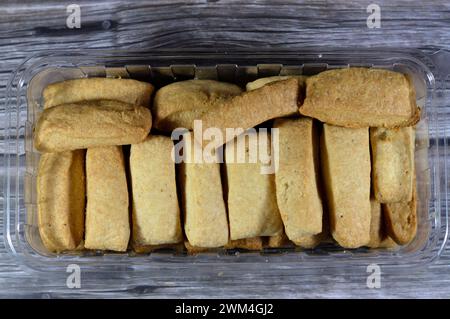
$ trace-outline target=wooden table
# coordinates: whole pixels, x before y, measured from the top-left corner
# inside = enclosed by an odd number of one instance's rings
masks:
[[[124,1],[73,1],[81,6],[81,29],[68,29],[66,25],[66,5],[56,1],[24,1],[16,4],[8,1],[0,6],[0,92],[1,124],[5,116],[4,102],[5,88],[8,77],[24,58],[39,51],[78,48],[113,48],[117,49],[140,48],[205,48],[226,47],[230,49],[245,48],[296,48],[300,49],[323,47],[403,47],[414,48],[435,46],[450,49],[450,3],[443,0],[428,2],[426,6],[420,1],[376,1],[381,10],[381,28],[367,28],[368,1],[246,1],[245,6],[236,1],[196,1],[173,4],[168,1],[141,1],[131,4]],[[325,297],[450,297],[450,248],[446,250],[436,263],[428,267],[400,274],[382,273],[382,285],[380,289],[368,289],[366,285],[367,273],[363,270],[350,273],[345,269],[294,276],[280,270],[279,274],[267,273],[250,273],[238,279],[225,271],[218,277],[193,276],[189,278],[180,273],[176,278],[161,278],[147,282],[127,279],[132,288],[127,290],[122,283],[123,277],[109,273],[99,274],[97,280],[101,280],[104,286],[87,289],[67,289],[64,277],[50,277],[22,269],[6,252],[3,234],[0,238],[0,297],[58,297],[103,295],[107,296],[182,297],[259,297],[303,298]],[[4,174],[4,149],[1,150],[1,174]],[[0,236],[3,229],[3,214],[0,214]],[[4,192],[1,196],[2,210],[4,203]],[[444,107],[443,117],[448,113]]]

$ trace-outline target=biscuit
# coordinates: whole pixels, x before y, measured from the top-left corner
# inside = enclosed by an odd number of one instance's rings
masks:
[[[246,89],[247,91],[251,91],[262,87],[267,84],[278,81],[285,80],[292,78],[294,78],[298,79],[300,84],[303,86],[305,83],[307,76],[299,75],[289,75],[285,76],[273,76],[261,78],[254,81],[246,84]]]
[[[148,108],[110,100],[98,100],[96,101],[81,102],[76,104],[65,104],[52,107],[44,110],[41,115],[35,128],[34,145],[37,150],[41,152],[60,152],[77,149],[81,149],[93,147],[119,145],[139,143],[145,139],[149,132],[151,127],[151,115]]]
[[[192,161],[179,164],[179,175],[182,197],[182,206],[184,214],[184,228],[185,234],[190,245],[194,247],[207,248],[221,247],[227,244],[229,239],[227,215],[222,188],[220,169],[220,164],[216,163],[198,163],[193,161],[194,157],[194,152],[202,152],[201,148],[188,133],[183,136],[183,141],[178,143],[183,143],[183,153],[192,155]]]
[[[177,253],[181,253],[184,251],[185,247],[184,242],[179,242],[181,243],[171,244],[150,245],[141,245],[134,243],[132,243],[133,251],[139,254],[144,254],[154,252],[160,250],[169,250],[173,251]]]
[[[208,111],[200,118],[203,129],[213,128],[217,128],[221,131],[223,138],[223,143],[226,143],[242,133],[234,129],[238,128],[246,130],[273,118],[281,117],[299,113],[297,101],[301,96],[299,85],[299,80],[295,78],[285,80],[273,82],[255,90],[242,93],[242,94],[228,99],[216,107]],[[232,129],[227,135],[227,128]],[[196,136],[202,136],[202,133]]]
[[[146,106],[150,106],[150,99],[154,88],[151,84],[131,79],[107,78],[83,78],[64,81],[51,84],[46,87],[43,92],[44,104],[44,109],[63,104],[69,104],[92,100],[114,100],[135,105]]]
[[[371,169],[369,145],[369,135],[368,128],[357,129],[345,128],[324,124],[321,140],[321,156],[322,168],[330,216],[331,235],[343,248],[356,248],[367,244],[370,239],[370,222],[371,216],[370,193],[370,177]]]
[[[392,248],[396,246],[395,242],[387,235],[386,227],[384,217],[382,213],[381,204],[377,201],[371,198],[371,212],[370,235],[370,240],[367,246],[371,248]]]
[[[376,128],[370,128],[370,137],[372,153],[372,178],[374,194],[376,200],[382,203],[405,202],[409,202],[412,197],[414,166],[414,154],[415,132],[413,127],[405,127],[396,129]]]
[[[320,234],[310,235],[305,235],[296,239],[296,240],[292,242],[297,246],[302,247],[300,248],[310,249],[314,248],[320,244],[324,239],[325,238],[323,234],[319,233]]]
[[[175,164],[171,157],[171,153],[173,148],[173,141],[168,137],[162,136],[150,135],[143,142],[131,145],[130,156],[130,169],[132,196],[132,220],[133,224],[132,241],[132,246],[139,246],[169,244],[178,243],[182,241],[182,236],[180,220],[180,212],[178,203],[175,173]]]
[[[218,247],[200,247],[194,246],[189,243],[189,241],[185,241],[184,244],[188,254],[191,255],[193,255],[201,253],[216,253],[218,252],[220,248]]]
[[[289,239],[295,241],[308,235],[319,234],[322,230],[322,218],[323,212],[322,201],[319,194],[319,165],[318,142],[317,127],[313,124],[313,120],[309,118],[302,118],[298,119],[276,119],[273,126],[279,130],[279,167],[275,174],[277,202],[284,225],[286,233]]]
[[[383,204],[383,211],[386,222],[387,230],[388,235],[399,245],[405,245],[411,242],[414,238],[417,232],[417,197],[415,185],[415,179],[414,182],[412,200],[408,202],[403,202]]]
[[[274,236],[266,237],[265,247],[272,248],[284,248],[293,247],[294,245],[295,244],[291,241],[289,239],[286,235],[284,231],[280,234]]]
[[[86,160],[87,197],[86,220],[85,248],[90,249],[120,251],[126,251],[128,246],[130,235],[127,180],[126,179],[124,157],[120,146],[92,148],[87,150]]]
[[[230,227],[230,236],[231,240],[256,237],[259,236],[271,236],[279,234],[283,231],[283,226],[277,204],[275,188],[275,178],[273,174],[262,174],[260,156],[252,163],[251,159],[250,149],[255,150],[260,155],[263,144],[259,142],[262,140],[268,141],[266,147],[270,150],[270,134],[262,132],[258,133],[250,132],[245,135],[241,135],[232,143],[227,143],[225,153],[226,171],[228,190],[227,202]],[[240,144],[245,148],[245,163],[240,163],[237,161]],[[251,147],[252,145],[257,146],[257,148]]]
[[[254,237],[252,238],[246,238],[242,239],[232,240],[224,247],[227,249],[237,249],[235,248],[241,249],[258,251],[263,249],[263,239],[260,237]]]
[[[419,121],[420,113],[417,107],[414,87],[409,78],[403,74],[387,70],[360,68],[346,68],[326,71],[307,78],[306,83],[306,97],[303,104],[299,110],[301,114],[318,119],[323,122],[339,126],[358,128],[367,127],[393,127],[410,126]]]
[[[187,80],[173,83],[163,87],[156,92],[152,108],[152,112],[154,117],[154,127],[165,132],[170,132],[176,128],[185,128],[191,130],[193,129],[193,121],[199,118],[209,110],[214,108],[223,101],[233,96],[241,94],[242,90],[239,86],[229,83],[210,80]]]
[[[305,249],[311,249],[317,246],[322,243],[329,242],[333,242],[332,237],[330,233],[329,220],[329,214],[324,208],[324,212],[322,216],[322,230],[320,233],[312,235],[306,235],[296,238],[293,242],[295,245]]]
[[[52,154],[42,154],[40,158],[37,180],[37,188],[38,222],[40,235],[43,243],[47,249],[54,252],[58,252],[70,250],[74,250],[83,242],[84,226],[85,202],[85,172],[84,168],[85,158],[85,150],[77,150],[77,151]]]

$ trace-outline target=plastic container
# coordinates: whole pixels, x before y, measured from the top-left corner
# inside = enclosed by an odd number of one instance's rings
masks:
[[[5,168],[6,176],[3,181],[5,202],[4,235],[8,251],[18,259],[18,263],[38,271],[65,271],[68,264],[78,264],[85,272],[110,271],[129,272],[139,276],[156,276],[155,270],[165,269],[167,276],[176,271],[181,262],[183,269],[201,271],[203,275],[212,272],[216,266],[226,267],[237,274],[244,272],[254,272],[266,265],[283,271],[304,273],[311,269],[338,267],[350,268],[375,263],[381,266],[400,268],[413,267],[430,263],[438,257],[446,244],[448,228],[447,186],[448,178],[447,160],[445,105],[439,105],[447,85],[445,81],[449,72],[449,53],[441,50],[371,50],[265,51],[218,52],[190,51],[162,51],[142,52],[101,51],[57,52],[38,54],[26,60],[13,74],[7,88],[4,143],[6,147]],[[215,79],[236,83],[243,86],[248,82],[264,76],[295,74],[311,75],[332,68],[344,68],[351,66],[385,68],[409,74],[413,79],[417,94],[417,103],[422,109],[421,120],[417,127],[416,146],[416,163],[418,194],[418,233],[413,242],[396,250],[372,250],[364,248],[349,251],[329,243],[312,250],[288,249],[270,249],[260,252],[223,251],[192,256],[170,252],[158,252],[146,255],[85,252],[56,255],[47,251],[41,242],[37,226],[36,179],[39,155],[34,149],[32,136],[35,120],[42,108],[42,90],[47,84],[69,79],[95,76],[128,77],[150,82],[159,87],[174,81],[196,78],[203,79]]]

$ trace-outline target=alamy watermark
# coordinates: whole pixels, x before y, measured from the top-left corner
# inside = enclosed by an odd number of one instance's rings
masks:
[[[369,289],[373,289],[375,288],[377,289],[381,288],[381,267],[377,264],[372,263],[374,264],[369,264],[366,269],[366,272],[369,273],[366,280],[366,285]]]
[[[220,128],[210,127],[203,129],[201,120],[194,120],[194,127],[192,132],[184,128],[178,128],[172,131],[171,139],[175,141],[171,156],[173,161],[177,164],[183,163],[206,164],[227,162],[231,164],[256,163],[260,164],[260,174],[273,174],[278,170],[279,162],[279,132],[278,128],[252,128],[245,130],[242,128],[225,128],[225,134]],[[225,155],[223,144],[227,141],[225,148]]]
[[[77,29],[81,28],[81,9],[79,5],[77,4],[71,4],[66,7],[66,12],[68,15],[66,21],[66,26],[70,29],[79,28]]]
[[[69,289],[73,289],[75,288],[77,289],[81,288],[81,270],[79,265],[75,264],[71,264],[67,266],[66,271],[69,274],[66,280],[66,285]]]
[[[376,28],[381,28],[381,9],[379,5],[377,4],[371,4],[369,5],[368,5],[366,10],[370,15],[368,16],[366,21],[367,27],[371,29]]]

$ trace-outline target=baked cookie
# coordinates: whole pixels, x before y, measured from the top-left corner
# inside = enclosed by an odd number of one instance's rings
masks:
[[[44,109],[63,104],[69,104],[92,100],[114,100],[135,105],[146,106],[150,106],[150,100],[154,87],[149,83],[143,82],[131,79],[109,78],[84,78],[80,79],[68,80],[51,84],[46,87],[43,92],[44,104]]]
[[[144,140],[147,136],[151,127],[151,114],[148,108],[116,101],[108,100],[98,100],[96,101],[89,101],[72,104],[64,104],[52,107],[44,110],[39,118],[35,128],[34,143],[35,148],[41,152],[62,152],[70,150],[94,147],[130,144],[138,143]]]
[[[279,139],[279,167],[275,174],[277,202],[287,236],[290,240],[295,241],[308,235],[314,235],[322,232],[322,217],[323,213],[322,202],[319,192],[319,140],[316,126],[311,118],[301,118],[297,119],[277,119],[274,123],[274,128],[278,129]]]
[[[184,215],[184,231],[190,246],[201,248],[212,248],[224,246],[229,242],[227,214],[222,189],[220,169],[220,164],[216,163],[197,163],[193,161],[195,149],[201,153],[202,149],[192,138],[188,137],[191,134],[185,134],[183,140],[184,152],[192,154],[192,161],[188,163],[184,162],[179,165],[179,174],[182,197],[182,204]]]
[[[250,132],[245,135],[239,136],[234,142],[226,145],[225,154],[226,171],[228,191],[227,198],[231,240],[243,239],[261,236],[271,236],[280,234],[284,230],[276,200],[275,183],[275,178],[273,174],[262,174],[261,169],[262,164],[260,156],[261,152],[260,148],[267,147],[268,152],[270,149],[270,134],[265,132]],[[241,146],[245,152],[240,164],[238,157]],[[252,159],[252,155],[258,155],[257,157],[253,157],[254,163]],[[262,141],[266,141],[265,146]]]
[[[295,78],[285,80],[273,82],[255,90],[242,93],[242,94],[228,99],[216,107],[211,109],[200,118],[203,130],[210,128],[216,128],[221,131],[223,138],[223,143],[226,143],[242,133],[243,131],[274,118],[297,114],[298,108],[297,100],[302,98],[299,86],[299,80]],[[202,133],[196,136],[201,137]]]
[[[371,170],[368,128],[356,129],[340,127],[324,124],[321,140],[321,158],[324,182],[330,214],[331,235],[343,248],[355,248],[366,245],[370,239],[370,224],[371,216],[370,193],[370,176]]]
[[[415,132],[413,126],[393,129],[379,128],[370,128],[370,137],[372,153],[372,181],[375,199],[382,203],[407,202],[411,201],[412,196],[414,169],[414,154]]]
[[[240,94],[242,90],[239,86],[229,83],[210,80],[187,80],[173,83],[163,87],[156,92],[152,107],[152,111],[154,118],[154,127],[162,131],[170,133],[173,129],[180,128],[193,129],[193,121],[199,118],[209,110],[216,107],[225,100]]]
[[[411,81],[406,75],[396,72],[379,69],[357,68],[346,68],[342,69],[329,70],[307,78],[306,83],[306,97],[303,104],[299,109],[301,114],[315,118],[323,122],[334,125],[354,128],[371,127],[395,127],[410,126],[418,122],[420,115],[419,109],[416,105],[416,100],[414,86]]]
[[[41,154],[37,179],[37,191],[38,221],[40,236],[45,247],[52,252],[58,252],[70,250],[74,250],[83,242],[84,228],[85,200],[85,150],[79,150],[71,152]]]
[[[175,164],[171,157],[171,153],[173,148],[173,142],[169,137],[153,135],[149,135],[143,142],[131,145],[130,154],[130,171],[132,195],[132,220],[133,224],[132,241],[132,246],[138,246],[172,244],[178,243],[182,241],[182,235],[180,219],[180,211],[178,203],[175,172]]]
[[[129,213],[129,202],[124,159],[121,146],[111,146],[109,147],[88,148],[86,155],[86,167],[87,193],[85,248],[99,250],[126,251],[127,249],[130,236]]]

